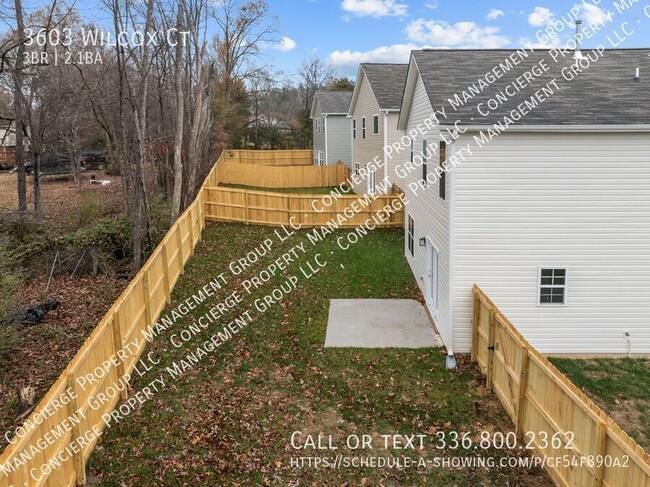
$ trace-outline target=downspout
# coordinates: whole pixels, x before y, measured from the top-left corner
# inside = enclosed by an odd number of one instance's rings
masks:
[[[448,349],[448,354],[446,360],[446,365],[447,369],[456,369],[456,361],[453,353],[454,333],[455,335],[454,324],[454,266],[455,231],[454,194],[454,179],[453,174],[448,172],[446,178],[449,182],[448,202],[449,206],[449,223],[448,228],[449,236],[448,241],[449,241],[448,296],[448,321],[451,332],[451,345]],[[454,154],[455,141],[458,136],[458,131],[454,129],[453,140],[450,145],[448,152],[447,160],[449,160],[450,154]]]
[[[387,194],[389,193],[388,178],[388,168],[387,170],[388,162],[388,153],[387,149],[388,141],[388,112],[384,112],[384,139],[383,143],[384,161],[384,193]]]

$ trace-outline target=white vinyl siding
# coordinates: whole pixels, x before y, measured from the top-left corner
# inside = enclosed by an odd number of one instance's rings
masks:
[[[406,211],[417,223],[417,235],[414,256],[407,255],[407,259],[418,284],[425,296],[429,287],[428,281],[427,256],[428,246],[418,246],[419,237],[427,237],[438,251],[438,270],[437,313],[434,320],[437,329],[448,350],[454,352],[452,327],[450,321],[449,304],[449,209],[448,202],[440,199],[437,192],[429,189],[420,189],[416,194],[407,186],[411,183],[420,184],[422,180],[422,167],[416,167],[405,179],[394,181],[405,191],[407,200]],[[433,111],[421,79],[417,80],[411,111],[408,118],[406,133],[417,126],[425,119],[430,116]],[[421,134],[418,132],[414,139],[416,157],[421,151],[425,138],[429,144],[437,144],[440,137],[438,130],[433,128]],[[402,164],[410,160],[410,147],[400,153]]]
[[[448,179],[453,178],[453,194],[447,193],[454,200],[454,352],[470,352],[472,285],[477,283],[531,343],[544,354],[626,354],[629,348],[624,332],[630,332],[631,353],[650,353],[650,136],[646,133],[523,133],[507,132],[478,150],[470,133],[463,135],[453,146],[472,144],[473,154],[448,174]],[[539,306],[539,268],[567,269],[565,306]]]
[[[358,132],[353,139],[353,150],[354,160],[364,166],[376,159],[384,161],[384,147],[385,141],[389,146],[401,139],[403,132],[397,130],[397,120],[400,112],[389,112],[386,116],[381,111],[366,77],[362,74],[357,81],[359,91],[350,115],[356,122],[356,128]],[[378,136],[362,137],[362,118],[372,121],[378,113]],[[395,154],[393,158],[388,158],[387,171],[389,183],[397,182],[394,171],[395,166],[402,163],[403,151],[399,154]],[[365,180],[357,184],[353,184],[353,190],[358,193],[364,193],[367,189],[367,184]],[[383,184],[384,176],[384,167],[379,167],[376,176],[379,185]],[[385,124],[387,124],[385,137]]]
[[[322,158],[322,165],[335,165],[340,161],[351,167],[352,154],[351,156],[352,144],[350,133],[352,125],[351,120],[344,115],[329,115],[325,116],[322,112],[320,102],[316,98],[313,116],[313,123],[314,129],[313,138],[314,164],[318,164]],[[322,157],[319,158],[319,152],[322,152]]]

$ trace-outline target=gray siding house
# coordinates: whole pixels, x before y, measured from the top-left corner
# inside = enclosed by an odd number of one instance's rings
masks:
[[[620,356],[650,353],[650,98],[650,49],[615,49],[602,52],[583,50],[583,56],[598,60],[576,74],[572,55],[554,61],[548,50],[414,51],[411,57],[398,127],[411,136],[395,175],[402,177],[405,194],[405,254],[449,354],[470,352],[472,325],[472,286],[477,283],[538,351],[551,355]],[[474,88],[485,73],[510,61],[512,69],[491,85]],[[531,84],[516,91],[508,87],[528,78]],[[549,67],[532,78],[527,75],[535,66]],[[642,76],[634,76],[638,66]]]
[[[353,92],[327,92],[323,91],[315,93],[310,116],[313,121],[313,149],[315,165],[334,165],[341,161],[351,168],[351,122],[346,116]]]
[[[362,63],[359,68],[354,91],[347,115],[352,121],[352,169],[359,180],[353,182],[353,189],[359,193],[388,192],[391,184],[400,182],[390,178],[395,166],[400,161],[392,156],[385,148],[399,141],[403,134],[397,127],[397,125],[408,64],[399,64]],[[376,165],[380,167],[372,172]]]

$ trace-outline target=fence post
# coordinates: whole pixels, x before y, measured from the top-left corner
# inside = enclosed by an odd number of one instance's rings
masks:
[[[495,330],[496,322],[495,315],[495,311],[491,306],[490,310],[489,321],[488,343],[487,366],[486,383],[486,387],[488,391],[492,390],[493,374],[494,347],[495,339]]]
[[[115,354],[117,355],[124,345],[123,340],[119,316],[119,306],[118,309],[113,312],[112,321],[112,329],[114,349]],[[118,379],[122,379],[125,374],[125,365],[122,359],[118,356],[116,368]],[[120,394],[121,399],[124,400],[128,399],[128,388],[124,387]]]
[[[289,192],[288,199],[288,224],[291,224],[292,212],[292,202],[293,200],[291,195]]]
[[[184,274],[184,263],[183,246],[181,228],[180,222],[180,218],[176,223],[176,230],[175,230],[178,248],[179,266],[180,270],[180,274]]]
[[[70,395],[70,400],[68,403],[68,417],[76,417],[79,410],[78,391],[77,393],[76,381],[74,376],[74,372],[70,372],[66,378],[66,384],[68,389],[75,391]],[[76,451],[72,448],[72,456],[73,464],[76,476],[76,485],[81,486],[86,485],[86,479],[85,464],[83,456],[83,450]],[[79,422],[71,421],[71,429],[72,441],[82,437],[82,434]]]
[[[190,251],[189,255],[192,256],[194,252],[195,243],[194,220],[194,210],[196,207],[195,205],[193,209],[192,207],[187,214],[189,222],[190,245]]]
[[[145,310],[145,316],[146,326],[152,325],[152,317],[150,289],[150,285],[149,270],[147,266],[143,273],[143,286],[144,290]]]
[[[605,422],[601,421],[598,424],[598,450],[597,455],[601,455],[603,459],[605,458],[607,445],[607,426]],[[600,465],[596,467],[594,479],[594,487],[602,487],[605,469],[605,462],[603,461]]]
[[[529,357],[528,347],[522,347],[521,367],[519,381],[519,386],[518,405],[516,413],[516,432],[519,439],[523,439],[523,429],[524,413],[526,394],[528,383]]]
[[[472,325],[472,333],[471,356],[471,361],[474,362],[477,360],[478,350],[478,333],[480,314],[480,302],[477,290],[473,288],[473,302]]]
[[[247,190],[244,193],[244,219],[246,224],[249,224],[249,207],[248,198],[249,194]]]
[[[167,242],[163,240],[161,249],[163,264],[163,283],[165,296],[167,305],[171,303],[171,293],[169,277],[169,263],[167,247]]]

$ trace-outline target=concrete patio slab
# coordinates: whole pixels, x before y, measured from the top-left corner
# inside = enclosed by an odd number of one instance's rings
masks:
[[[407,299],[331,299],[325,343],[325,347],[395,348],[412,348],[441,347],[442,343],[439,336],[435,333],[424,307],[418,301]]]

